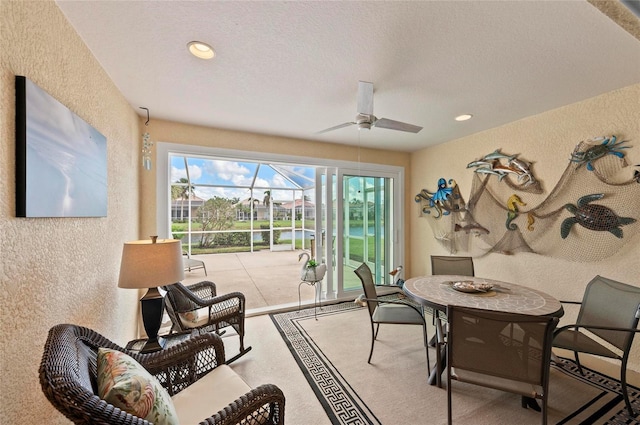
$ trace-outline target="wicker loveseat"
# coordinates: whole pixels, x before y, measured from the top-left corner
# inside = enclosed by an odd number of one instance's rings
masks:
[[[152,424],[147,421],[125,412],[97,397],[97,350],[101,347],[124,352],[134,359],[156,378],[174,400],[180,397],[192,405],[183,406],[181,413],[176,400],[176,410],[181,424],[191,423],[194,412],[209,411],[192,423],[221,424],[284,424],[284,395],[277,386],[268,383],[252,389],[225,364],[224,346],[220,337],[212,333],[199,335],[164,350],[148,354],[137,354],[120,347],[94,331],[80,326],[61,324],[51,328],[45,346],[39,373],[41,385],[44,393],[53,406],[76,424]],[[190,419],[184,421],[182,413],[186,413]],[[247,391],[238,391],[239,386]]]

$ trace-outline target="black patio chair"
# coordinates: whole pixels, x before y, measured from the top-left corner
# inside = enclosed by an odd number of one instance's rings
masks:
[[[167,291],[165,307],[172,323],[171,332],[177,331],[182,332],[194,329],[219,333],[223,328],[231,326],[237,333],[240,340],[240,353],[226,362],[231,363],[252,349],[250,347],[244,348],[244,340],[245,298],[243,293],[233,292],[221,295],[217,295],[215,282],[203,281],[198,283],[186,286],[179,282],[163,287]]]

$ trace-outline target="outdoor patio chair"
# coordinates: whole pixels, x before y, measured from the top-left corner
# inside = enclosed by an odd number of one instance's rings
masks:
[[[208,276],[205,263],[202,260],[192,259],[189,254],[183,252],[183,256],[184,270],[187,271],[191,272],[192,270],[203,269],[204,269],[205,275],[206,276]]]
[[[380,324],[415,325],[421,325],[423,329],[423,342],[425,347],[427,360],[427,367],[430,371],[430,364],[426,324],[421,310],[416,306],[404,301],[398,300],[382,299],[378,297],[370,268],[364,263],[354,270],[354,271],[361,281],[364,291],[365,297],[362,301],[366,301],[370,319],[371,327],[371,347],[368,360],[370,364],[373,351],[374,343],[377,337]]]
[[[448,326],[447,347],[447,406],[448,424],[452,424],[452,380],[464,382],[518,394],[522,396],[542,400],[542,424],[547,424],[547,409],[551,348],[553,333],[559,319],[555,317],[529,315],[478,309],[449,305],[447,309]],[[523,398],[523,408],[527,399]]]
[[[252,349],[250,347],[244,348],[244,340],[245,298],[243,293],[233,292],[221,295],[217,295],[215,282],[203,281],[198,283],[186,286],[179,282],[163,287],[167,291],[165,307],[172,323],[171,332],[179,332],[194,329],[219,333],[224,328],[230,326],[237,332],[240,342],[240,350],[239,354],[226,362],[231,363]]]
[[[472,257],[450,256],[437,256],[431,255],[431,263],[432,275],[453,275],[474,276],[474,266]]]
[[[561,301],[562,303],[579,304],[580,308],[576,323],[558,328],[555,332],[553,343],[554,347],[566,349],[574,352],[575,360],[581,374],[584,374],[579,359],[578,353],[585,353],[621,361],[620,378],[623,397],[627,408],[630,414],[634,415],[629,399],[626,380],[627,362],[640,317],[640,288],[599,276],[597,276],[588,283],[584,293],[582,302]],[[585,330],[610,344],[609,348],[579,330]],[[611,348],[619,350],[616,353]]]
[[[179,344],[166,349],[146,354],[138,354],[117,345],[91,329],[69,324],[60,324],[51,328],[48,334],[39,370],[39,380],[45,396],[58,411],[75,424],[98,425],[112,424],[123,425],[148,425],[152,422],[136,415],[132,411],[148,418],[154,414],[148,410],[150,405],[168,406],[159,408],[163,415],[172,411],[167,407],[173,405],[179,423],[240,424],[255,425],[259,424],[284,425],[285,398],[281,390],[273,384],[265,384],[252,388],[225,363],[223,342],[219,336],[211,333],[194,336]],[[111,370],[119,373],[103,374],[110,379],[120,381],[113,403],[121,405],[122,409],[99,397],[101,387],[111,393],[116,386],[103,386],[98,375],[98,352],[100,348],[112,349],[109,359],[122,360]],[[130,383],[144,385],[145,391],[136,393],[139,398],[126,397],[128,389],[138,387]],[[108,399],[113,400],[108,394],[102,394]]]

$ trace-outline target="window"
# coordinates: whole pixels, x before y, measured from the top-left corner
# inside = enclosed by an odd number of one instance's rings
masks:
[[[331,300],[362,289],[352,270],[364,261],[370,266],[378,283],[389,283],[392,278],[387,273],[403,262],[403,245],[398,239],[403,207],[403,168],[317,159],[215,149],[205,147],[158,143],[158,181],[158,225],[166,229],[166,236],[181,239],[186,253],[211,254],[233,250],[310,250],[319,261],[327,263],[330,271],[323,283],[323,298]]]

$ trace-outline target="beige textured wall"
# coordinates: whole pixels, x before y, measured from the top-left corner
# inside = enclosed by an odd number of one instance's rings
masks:
[[[239,150],[280,154],[294,156],[321,158],[332,160],[357,161],[358,155],[357,147],[335,144],[328,144],[296,139],[290,139],[250,133],[209,128],[158,120],[152,120],[149,124],[148,129],[152,140],[156,141]],[[156,213],[156,175],[154,167],[151,172],[143,172],[141,194],[142,205],[141,214],[141,226],[142,234],[151,234],[157,232]],[[414,198],[409,189],[409,169],[410,157],[408,153],[361,148],[360,153],[360,162],[405,167],[405,196],[409,199]],[[404,230],[405,250],[407,250],[410,233],[409,212],[405,211],[405,225]]]
[[[153,140],[353,161],[357,156],[356,148],[226,131],[152,120],[149,129],[140,127],[141,122],[52,1],[0,1],[0,173],[3,183],[0,187],[0,328],[3,336],[0,351],[0,422],[10,424],[31,421],[50,424],[69,423],[54,411],[41,393],[36,375],[48,327],[61,322],[81,323],[106,335],[120,344],[135,336],[139,294],[134,291],[119,290],[116,285],[122,242],[144,236],[155,231],[155,172],[140,172],[141,131],[149,130]],[[640,86],[635,86],[413,154],[362,149],[361,161],[407,167],[405,240],[411,249],[407,249],[408,276],[428,272],[427,255],[446,252],[435,243],[427,223],[418,218],[412,196],[424,187],[430,188],[439,177],[460,170],[456,177],[465,196],[470,192],[471,176],[465,168],[466,163],[498,147],[521,154],[523,158],[536,161],[535,171],[549,188],[565,169],[567,154],[576,142],[595,135],[617,133],[639,145],[628,152],[633,163],[640,163]],[[108,216],[104,218],[34,219],[15,218],[14,75],[26,75],[106,136],[108,145]],[[535,286],[563,298],[580,297],[585,283],[596,273],[640,285],[637,274],[640,264],[637,237],[627,251],[601,263],[575,264],[524,253],[511,257],[492,255],[477,261],[478,274]],[[632,367],[640,371],[636,358]]]
[[[13,424],[28,422],[51,424],[69,423],[45,399],[38,382],[38,369],[47,332],[52,325],[63,322],[81,324],[93,328],[119,343],[124,343],[135,336],[139,294],[135,291],[118,289],[117,284],[122,242],[138,238],[139,169],[141,141],[139,119],[52,1],[31,2],[1,0],[0,8],[0,175],[0,335],[0,424]],[[26,76],[106,136],[108,148],[108,215],[104,218],[47,218],[37,219],[15,218],[15,98],[14,75]]]
[[[625,150],[629,164],[640,164],[640,85],[635,85],[575,104],[517,121],[504,126],[423,150],[412,155],[412,174],[411,185],[414,196],[423,188],[434,190],[439,177],[453,178],[458,182],[464,199],[469,200],[473,171],[465,168],[468,163],[498,148],[509,154],[520,154],[520,158],[534,163],[533,170],[548,194],[565,170],[569,156],[578,142],[597,136],[614,134],[625,140],[633,147]],[[597,274],[640,287],[640,240],[638,236],[626,243],[624,250],[605,260],[591,263],[575,263],[528,253],[521,253],[511,256],[492,254],[474,260],[477,275],[519,283],[543,290],[561,299],[580,300],[587,282]],[[413,230],[410,253],[413,266],[407,276],[430,274],[429,254],[449,254],[434,238],[426,218],[420,218],[415,204],[410,217]],[[631,368],[640,371],[640,356],[636,354]],[[640,344],[636,343],[634,353],[640,352]]]

